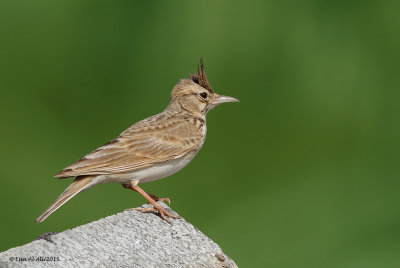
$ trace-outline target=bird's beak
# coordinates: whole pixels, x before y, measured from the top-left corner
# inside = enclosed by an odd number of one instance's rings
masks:
[[[228,96],[221,95],[215,94],[215,98],[211,108],[213,108],[222,103],[231,102],[239,102],[239,100],[235,98]]]

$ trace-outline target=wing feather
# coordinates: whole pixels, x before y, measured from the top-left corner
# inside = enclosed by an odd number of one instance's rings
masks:
[[[204,140],[204,136],[198,125],[192,124],[187,120],[166,120],[162,118],[165,123],[161,124],[156,120],[149,118],[152,120],[138,122],[115,139],[95,150],[76,162],[67,167],[55,176],[62,178],[86,175],[103,175],[119,173],[127,173],[154,165],[158,163],[176,159],[197,148],[201,147]]]

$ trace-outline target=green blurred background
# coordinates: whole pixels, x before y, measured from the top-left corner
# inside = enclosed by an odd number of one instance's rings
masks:
[[[399,123],[400,79],[399,71],[400,49],[399,1],[120,1],[6,1],[0,2],[1,176],[0,200],[1,206],[0,251],[29,242],[43,232],[65,230],[145,203],[142,197],[115,184],[101,185],[74,198],[40,225],[33,221],[67,186],[72,180],[58,180],[52,177],[63,168],[114,137],[133,123],[163,110],[168,103],[170,91],[177,81],[195,71],[200,58],[204,58],[207,75],[215,91],[238,98],[242,103],[220,105],[208,114],[208,134],[205,146],[193,162],[178,174],[142,186],[148,192],[172,198],[172,208],[215,241],[242,267],[400,267]]]

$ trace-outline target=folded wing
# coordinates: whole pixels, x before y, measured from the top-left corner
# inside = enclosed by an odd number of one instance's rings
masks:
[[[169,121],[163,125],[158,124],[157,120],[153,119],[150,123],[146,122],[140,122],[132,127],[113,140],[95,150],[76,162],[72,164],[56,175],[56,177],[63,178],[87,175],[102,175],[122,173],[129,173],[139,169],[149,167],[158,163],[180,158],[192,150],[197,148],[202,145],[203,140],[203,136],[198,126],[191,124],[186,120]]]

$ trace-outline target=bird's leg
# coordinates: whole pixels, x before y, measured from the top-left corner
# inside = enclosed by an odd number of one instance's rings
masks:
[[[132,208],[132,210],[136,210],[144,213],[149,212],[158,211],[158,212],[163,219],[169,223],[171,223],[171,222],[167,217],[173,218],[175,219],[180,218],[180,217],[171,213],[167,211],[161,206],[148,194],[136,184],[132,183],[128,186],[129,185],[123,185],[124,188],[128,188],[137,192],[143,196],[149,203],[153,205],[153,208]]]
[[[169,198],[160,198],[153,194],[148,194],[153,200],[157,202],[157,201],[168,202],[169,206],[170,204],[171,203]],[[149,204],[151,203],[149,202],[148,202]]]
[[[164,202],[168,202],[169,206],[171,202],[169,198],[160,198],[153,194],[148,193],[148,194],[153,200],[157,202],[160,201]],[[131,186],[130,185],[122,184],[123,187],[127,189],[131,189]],[[150,202],[146,203],[149,204],[150,204]]]

